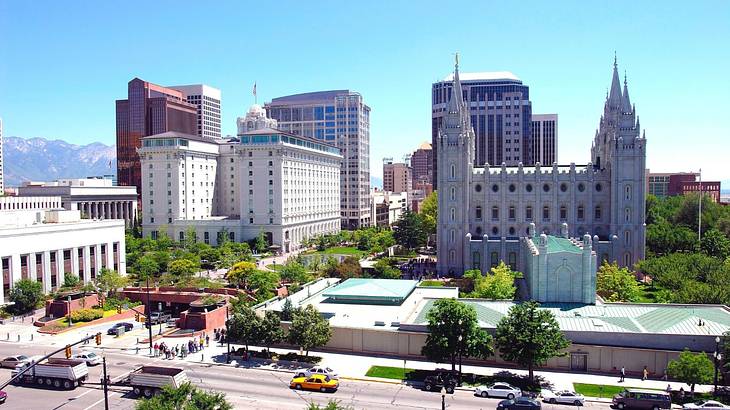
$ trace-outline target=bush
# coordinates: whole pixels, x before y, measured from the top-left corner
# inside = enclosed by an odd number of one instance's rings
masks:
[[[291,352],[283,355],[279,355],[278,360],[304,362],[314,364],[318,364],[323,358],[316,356],[304,356],[294,352]]]
[[[100,307],[105,311],[112,310],[116,310],[118,306],[124,306],[125,304],[129,307],[133,307],[138,306],[142,304],[141,302],[133,302],[126,298],[121,299],[116,297],[109,297],[104,300],[103,306]]]
[[[102,318],[104,314],[104,309],[80,309],[75,311],[71,312],[71,320],[75,322],[88,322],[97,319]]]

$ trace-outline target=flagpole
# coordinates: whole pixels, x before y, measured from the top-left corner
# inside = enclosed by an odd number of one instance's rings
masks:
[[[701,241],[701,226],[702,218],[701,214],[702,210],[702,180],[701,169],[700,167],[699,174],[699,191],[698,212],[698,241],[702,242]]]

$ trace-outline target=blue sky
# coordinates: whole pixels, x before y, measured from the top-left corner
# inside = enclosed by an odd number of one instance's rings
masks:
[[[589,146],[600,116],[616,49],[620,71],[628,73],[629,89],[648,139],[648,166],[653,170],[695,170],[702,167],[704,179],[730,179],[725,163],[730,143],[728,121],[730,86],[730,1],[675,2],[519,1],[432,2],[428,1],[263,1],[255,2],[121,1],[0,1],[0,115],[4,120],[5,136],[61,138],[74,143],[115,142],[114,99],[125,98],[127,82],[135,76],[162,85],[204,83],[222,89],[223,134],[235,134],[235,119],[252,105],[251,86],[256,81],[260,103],[282,95],[319,90],[347,88],[361,92],[371,107],[371,167],[374,175],[382,175],[381,160],[384,156],[400,157],[430,138],[430,83],[445,77],[453,67],[453,52],[460,52],[462,71],[512,71],[530,86],[533,113],[559,113],[559,161],[583,163],[589,160]]]

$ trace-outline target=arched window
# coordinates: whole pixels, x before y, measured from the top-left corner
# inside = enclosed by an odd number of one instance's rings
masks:
[[[627,201],[631,199],[631,185],[626,184],[628,185],[625,186],[625,200],[627,200]]]
[[[567,219],[567,209],[564,205],[560,207],[560,220],[562,221],[566,221]]]
[[[450,241],[451,243],[455,242],[455,230],[451,229],[453,230],[450,230]]]
[[[450,219],[451,221],[455,221],[455,208],[452,207],[450,210]]]
[[[516,231],[514,227],[510,227],[509,230],[509,235],[511,235],[511,236],[515,234]]]
[[[601,207],[602,206],[598,205],[595,207],[594,216],[594,220],[599,221],[601,220]]]
[[[450,176],[451,178],[455,178],[455,165],[452,164],[450,168]]]
[[[630,267],[631,265],[631,254],[628,252],[626,252],[624,256],[624,266],[626,267]]]
[[[510,206],[508,212],[508,216],[509,220],[514,221],[516,216],[515,206]]]
[[[472,268],[475,269],[479,270],[481,266],[480,254],[478,251],[474,251],[472,255]]]
[[[533,219],[533,210],[531,206],[527,206],[525,210],[525,220],[530,221]]]
[[[544,206],[543,209],[542,217],[543,221],[549,221],[550,219],[550,210],[548,206]]]
[[[480,237],[481,240],[482,232],[482,228],[479,226],[477,226],[475,232],[476,230],[476,234]]]
[[[628,230],[624,232],[624,238],[625,246],[630,246],[630,241],[631,237],[630,230],[629,232]]]
[[[455,200],[455,187],[451,187],[450,190],[450,200],[453,201]]]
[[[625,208],[625,222],[630,222],[631,218],[631,215],[630,208]]]
[[[451,264],[455,263],[455,252],[454,250],[450,250],[449,253],[449,263]]]
[[[476,206],[475,210],[475,214],[476,220],[481,220],[482,218],[482,207],[480,206]]]
[[[491,216],[492,220],[498,220],[499,218],[499,209],[497,206],[493,206],[492,209]]]
[[[508,264],[510,265],[510,269],[515,270],[517,270],[516,261],[517,257],[515,252],[510,252],[508,256]]]
[[[584,219],[584,208],[581,204],[577,209],[577,220],[579,221],[583,221]]]
[[[499,254],[496,252],[491,252],[491,266],[494,267],[498,266],[499,262]]]
[[[495,226],[492,229],[492,233],[495,237],[496,236],[499,234],[499,228]]]

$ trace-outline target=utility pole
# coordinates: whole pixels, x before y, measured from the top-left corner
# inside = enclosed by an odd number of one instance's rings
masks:
[[[147,295],[147,311],[146,324],[148,328],[149,334],[149,346],[150,356],[154,355],[153,354],[152,330],[151,315],[150,289],[149,288],[149,274],[146,279]]]
[[[108,393],[108,385],[109,381],[107,373],[106,359],[104,355],[103,360],[103,377],[102,381],[104,397],[105,405],[105,410],[109,410]]]

